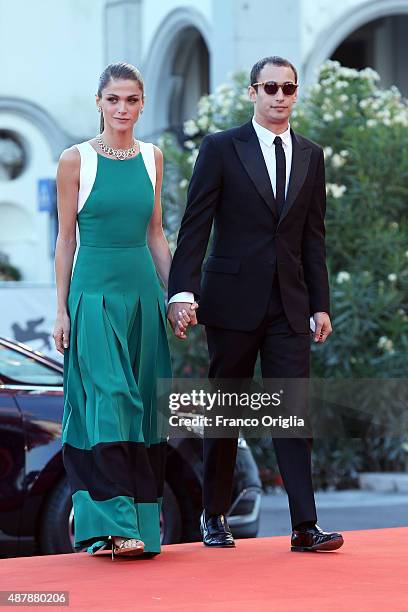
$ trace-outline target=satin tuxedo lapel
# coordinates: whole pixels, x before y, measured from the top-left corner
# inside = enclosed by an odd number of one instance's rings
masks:
[[[234,145],[240,160],[261,196],[275,217],[278,219],[276,203],[267,169],[258,138],[252,124],[252,120],[242,126],[241,134],[237,137],[233,138]],[[292,145],[292,158],[291,171],[286,199],[279,220],[279,224],[288,213],[301,189],[306,178],[309,166],[311,153],[311,148],[301,142],[297,137],[295,133],[291,129]]]
[[[292,146],[292,160],[290,177],[289,182],[286,199],[279,220],[279,225],[288,213],[300,191],[306,178],[309,166],[311,154],[311,148],[301,142],[291,128]]]
[[[251,121],[242,126],[240,137],[234,137],[233,142],[238,155],[244,167],[264,201],[276,218],[278,218],[276,204],[269,176],[257,135],[254,129]]]

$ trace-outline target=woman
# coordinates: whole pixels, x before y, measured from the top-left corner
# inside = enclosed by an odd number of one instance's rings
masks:
[[[56,248],[56,275],[58,308],[54,334],[57,350],[64,354],[64,411],[62,423],[63,460],[71,487],[75,521],[75,551],[87,547],[90,554],[108,547],[112,547],[112,556],[160,552],[160,513],[166,450],[165,418],[160,418],[156,404],[156,378],[171,378],[171,366],[167,340],[164,298],[155,270],[167,288],[171,255],[163,230],[160,198],[163,169],[163,158],[160,150],[152,144],[134,140],[133,129],[144,107],[144,85],[139,71],[127,63],[110,64],[101,75],[96,101],[101,117],[101,135],[64,151],[60,159],[57,174],[59,229]],[[72,278],[71,274],[76,246],[76,221],[79,229],[80,245]],[[179,337],[183,337],[189,318],[185,312],[180,318]]]

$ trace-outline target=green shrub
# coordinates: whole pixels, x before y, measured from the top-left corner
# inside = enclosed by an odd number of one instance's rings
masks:
[[[4,253],[0,252],[0,281],[12,281],[21,280],[21,274],[19,270],[14,266],[10,263],[8,255]]]

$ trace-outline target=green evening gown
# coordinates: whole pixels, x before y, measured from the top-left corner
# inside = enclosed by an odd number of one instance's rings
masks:
[[[153,182],[142,154],[122,161],[100,155],[86,142],[78,147],[91,147],[81,159],[81,178],[84,173],[83,163],[95,162],[95,177],[88,196],[77,216],[80,239],[80,244],[69,291],[68,308],[71,322],[70,343],[64,354],[64,410],[62,422],[62,440],[63,460],[71,490],[74,512],[75,536],[74,547],[76,551],[90,546],[89,552],[97,550],[110,535],[144,540],[146,552],[160,553],[160,511],[163,491],[166,454],[166,414],[159,414],[156,392],[157,378],[171,378],[171,364],[166,332],[166,318],[164,297],[146,240],[147,228],[154,206]]]

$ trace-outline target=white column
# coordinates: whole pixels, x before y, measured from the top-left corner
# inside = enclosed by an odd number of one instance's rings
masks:
[[[389,18],[382,19],[379,27],[372,29],[374,53],[374,64],[373,68],[378,71],[381,76],[381,86],[388,88],[394,81],[395,66],[393,48],[393,17],[387,17]]]
[[[273,2],[269,0],[249,0],[245,1],[231,0],[213,0],[212,11],[213,33],[213,47],[211,57],[211,90],[228,79],[229,74],[243,69],[248,71],[256,61],[266,56],[279,55],[288,59],[299,69],[301,65],[301,0],[292,0],[288,2]]]
[[[406,60],[408,56],[408,15],[399,15],[396,19],[395,61],[396,67],[395,74],[396,78],[395,81],[401,92],[404,97],[408,97],[408,73],[406,65]]]
[[[107,3],[105,9],[105,63],[108,64],[113,62],[124,61],[132,64],[140,68],[142,59],[141,55],[142,51],[142,0],[115,0]]]

